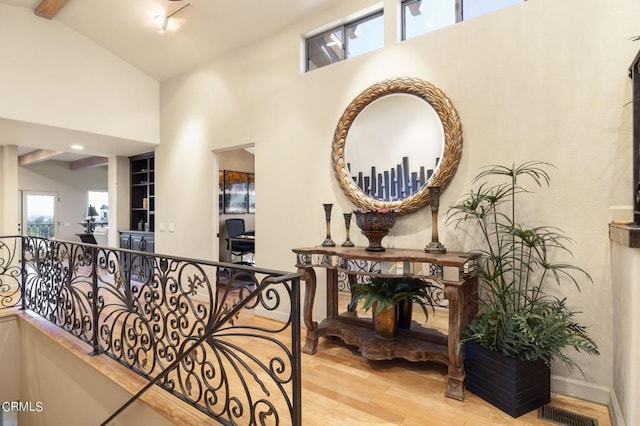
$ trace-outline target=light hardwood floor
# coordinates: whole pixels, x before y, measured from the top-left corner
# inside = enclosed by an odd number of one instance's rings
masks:
[[[318,345],[318,352],[313,355],[302,354],[302,417],[304,426],[383,425],[431,425],[464,426],[487,425],[550,425],[554,423],[538,419],[536,410],[515,420],[469,392],[463,402],[444,397],[446,368],[436,364],[400,360],[384,361],[367,361],[355,349],[335,340],[321,338]],[[607,407],[563,396],[553,396],[551,404],[596,419],[599,426],[611,425]],[[191,419],[185,410],[184,417],[177,421],[174,409],[166,416],[183,424],[203,424],[201,413],[195,413]],[[268,326],[272,321],[244,312],[239,321],[245,324]],[[86,361],[109,376],[113,376],[112,367],[106,368],[103,357],[87,357]],[[447,316],[438,312],[428,320],[430,326],[446,332],[446,322],[440,319]],[[58,339],[77,345],[84,345],[54,327],[47,327],[47,333],[59,335]],[[136,377],[132,372],[125,370],[124,375]],[[303,328],[302,337],[307,332]]]
[[[436,425],[458,426],[487,425],[546,425],[555,424],[537,418],[537,410],[515,419],[470,393],[466,392],[466,398],[463,402],[444,397],[446,368],[435,364],[425,363],[414,363],[401,360],[385,361],[367,361],[355,351],[338,342],[321,338],[316,355],[302,355],[303,407],[303,424],[307,426],[334,425]],[[553,396],[551,404],[598,420],[598,426],[611,425],[607,407],[563,396]]]
[[[445,367],[429,363],[414,363],[402,360],[384,361],[367,361],[356,351],[340,342],[321,338],[315,355],[302,354],[302,418],[304,426],[397,425],[471,426],[480,425],[550,425],[554,423],[537,419],[536,410],[515,420],[469,392],[463,402],[444,397],[446,371]],[[134,394],[146,381],[105,356],[92,357],[88,355],[90,348],[57,327],[32,314],[14,312],[47,334],[64,347],[103,374]],[[158,388],[153,388],[142,399],[175,423],[182,426],[187,425],[216,424],[211,420]],[[599,426],[611,425],[607,407],[563,396],[552,396],[552,405],[597,419]],[[259,326],[267,324],[272,321],[250,315],[243,315],[244,320]],[[5,311],[0,316],[12,315]]]
[[[415,363],[403,360],[381,361],[368,361],[359,354],[356,349],[345,345],[340,341],[320,338],[316,355],[302,354],[303,407],[303,422],[304,426],[347,425],[421,425],[473,426],[480,425],[550,425],[557,424],[537,418],[537,410],[515,419],[467,391],[464,402],[444,397],[446,367],[431,363]],[[599,426],[611,425],[607,407],[602,405],[563,396],[553,395],[551,405],[583,415],[597,419]],[[446,334],[448,317],[446,309],[436,308],[427,321],[419,309],[414,307],[414,320]],[[338,300],[342,312],[346,307],[349,297],[341,292]],[[365,314],[359,309],[358,316],[370,316],[370,312]]]

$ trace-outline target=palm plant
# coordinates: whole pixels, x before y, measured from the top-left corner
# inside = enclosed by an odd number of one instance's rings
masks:
[[[570,370],[580,367],[561,351],[568,346],[592,354],[599,354],[597,345],[587,334],[587,329],[574,319],[578,313],[567,306],[566,300],[547,294],[544,288],[551,282],[560,285],[568,282],[580,289],[580,281],[593,282],[588,273],[580,267],[565,263],[552,263],[551,252],[559,251],[571,254],[567,244],[572,241],[557,228],[549,226],[525,227],[516,221],[521,197],[530,192],[519,183],[525,178],[539,187],[548,186],[551,180],[547,170],[552,165],[542,162],[532,161],[509,167],[498,165],[485,167],[473,180],[477,187],[449,210],[447,220],[457,227],[470,227],[469,231],[479,231],[482,246],[478,251],[482,254],[474,273],[479,280],[480,294],[480,313],[465,330],[464,341],[473,341],[488,349],[513,358],[531,361],[542,359],[548,364],[555,359],[561,360]]]

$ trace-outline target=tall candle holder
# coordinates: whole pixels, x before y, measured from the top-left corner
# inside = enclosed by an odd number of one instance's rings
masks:
[[[425,248],[425,252],[430,253],[446,253],[446,248],[439,242],[438,231],[438,219],[439,199],[441,191],[441,186],[428,186],[429,196],[432,218],[432,240]]]
[[[326,227],[326,237],[323,243],[322,242],[322,246],[329,247],[334,247],[335,243],[331,238],[330,232],[330,228],[331,212],[333,204],[329,203],[328,203],[323,204],[323,205],[325,213]]]
[[[342,243],[342,247],[354,247],[354,243],[350,240],[350,226],[352,215],[352,213],[343,213],[344,221],[345,221],[346,235],[346,240]]]

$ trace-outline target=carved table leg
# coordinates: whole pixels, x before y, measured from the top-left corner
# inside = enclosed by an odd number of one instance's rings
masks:
[[[353,274],[347,274],[350,290],[350,294],[351,296],[350,301],[347,307],[347,312],[344,313],[352,317],[357,318],[357,312],[356,308],[358,303],[353,303],[354,288],[357,283],[357,275]]]
[[[338,271],[334,268],[326,268],[327,280],[327,284],[326,288],[327,296],[327,304],[326,302],[327,316],[329,318],[336,318],[338,315]]]
[[[297,271],[302,274],[302,278],[305,282],[305,296],[303,310],[303,318],[305,326],[307,330],[304,345],[301,352],[308,354],[315,354],[317,349],[318,337],[317,333],[318,323],[313,320],[313,308],[316,290],[316,275],[313,268],[301,268]]]
[[[460,340],[463,323],[468,319],[468,314],[462,287],[458,285],[452,285],[445,283],[445,297],[449,303],[449,319],[448,342],[448,355],[449,361],[447,383],[447,387],[445,392],[445,396],[460,400],[464,400],[464,373],[463,358],[462,354],[457,351],[457,347]]]

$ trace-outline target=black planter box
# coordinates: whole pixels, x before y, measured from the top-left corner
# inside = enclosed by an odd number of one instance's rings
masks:
[[[465,388],[513,417],[518,417],[543,405],[550,401],[550,368],[542,360],[534,362],[517,360],[488,350],[474,342],[466,342],[464,346],[465,354]]]

